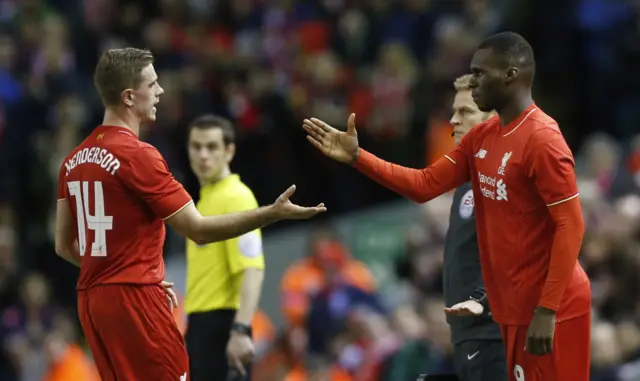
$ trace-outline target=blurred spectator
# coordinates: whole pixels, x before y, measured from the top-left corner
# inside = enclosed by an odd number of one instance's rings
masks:
[[[375,288],[375,281],[371,273],[364,264],[352,258],[344,245],[340,243],[332,230],[322,227],[313,232],[309,240],[307,257],[295,263],[288,268],[282,280],[282,307],[289,324],[296,326],[303,325],[306,319],[311,298],[323,290],[334,278],[334,272],[339,271],[342,282],[356,287],[366,292],[372,292]]]
[[[57,326],[52,332],[47,335],[44,345],[45,356],[48,364],[48,369],[42,381],[67,381],[71,380],[94,381],[101,381],[95,366],[91,360],[85,353],[82,348],[73,343],[75,335],[75,327],[66,316],[59,315],[58,319]]]
[[[52,327],[54,316],[54,312],[50,302],[50,287],[45,278],[33,272],[25,277],[21,286],[20,298],[17,304],[2,311],[1,330],[5,332],[4,349],[11,359],[22,380],[37,380],[41,378],[46,370],[42,349],[46,336]]]
[[[306,325],[308,336],[308,351],[312,354],[320,355],[329,352],[330,343],[345,330],[350,319],[355,319],[354,312],[363,309],[372,310],[381,315],[386,312],[375,294],[369,293],[347,283],[335,268],[334,274],[330,274],[327,284],[316,294],[312,297]]]

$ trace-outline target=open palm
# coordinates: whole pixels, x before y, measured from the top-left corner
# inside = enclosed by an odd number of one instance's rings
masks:
[[[351,163],[356,160],[359,152],[357,133],[355,126],[355,114],[352,113],[348,120],[347,131],[343,132],[338,130],[324,122],[316,118],[306,119],[303,122],[303,127],[307,134],[307,139],[311,144],[322,152],[326,156],[334,160],[345,163]]]
[[[285,192],[280,195],[273,205],[273,207],[276,212],[279,219],[290,219],[297,220],[310,218],[320,213],[326,212],[326,208],[323,202],[314,207],[305,207],[297,205],[291,202],[290,198],[294,193],[296,189],[296,185],[291,185]]]

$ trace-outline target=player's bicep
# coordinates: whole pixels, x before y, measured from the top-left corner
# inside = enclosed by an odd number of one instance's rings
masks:
[[[530,164],[530,175],[533,179],[540,195],[544,201],[549,207],[572,199],[578,197],[578,191],[575,173],[575,166],[573,157],[570,150],[561,134],[557,132],[542,131],[537,134],[544,134],[534,138],[533,144],[529,150]]]
[[[205,243],[199,240],[199,223],[202,218],[202,216],[195,206],[193,202],[189,202],[163,221],[180,234],[199,244]]]
[[[138,150],[130,162],[128,171],[122,171],[121,180],[148,205],[159,218],[168,219],[192,202],[191,198],[182,185],[174,177],[170,172],[166,163],[158,151],[151,147],[145,147]]]

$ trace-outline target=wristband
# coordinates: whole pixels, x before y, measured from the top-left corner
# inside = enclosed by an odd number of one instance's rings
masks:
[[[487,296],[485,292],[479,291],[474,291],[470,297],[468,298],[475,301],[479,303],[484,306],[486,305],[487,300]]]
[[[234,332],[245,335],[250,335],[251,333],[251,326],[240,323],[234,323],[232,326],[231,331]]]

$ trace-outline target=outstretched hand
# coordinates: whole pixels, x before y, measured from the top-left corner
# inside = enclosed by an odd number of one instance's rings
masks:
[[[481,315],[484,311],[484,306],[480,303],[474,300],[468,300],[463,302],[455,304],[454,306],[445,309],[445,313],[449,315],[458,316],[477,316]]]
[[[290,197],[294,194],[297,186],[292,185],[283,193],[279,196],[273,205],[273,207],[279,219],[293,219],[297,220],[302,219],[308,219],[315,216],[320,213],[326,212],[326,208],[323,202],[314,207],[304,207],[294,204],[290,201]]]
[[[348,120],[346,132],[339,131],[323,121],[316,118],[306,119],[303,122],[303,128],[307,133],[307,140],[326,156],[334,160],[345,163],[351,163],[355,161],[359,154],[359,148],[356,128],[355,125],[355,114],[352,113]]]

